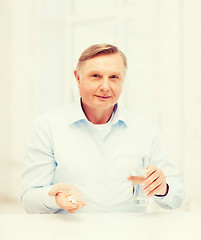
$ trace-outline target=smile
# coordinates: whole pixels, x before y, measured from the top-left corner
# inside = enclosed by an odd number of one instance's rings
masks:
[[[112,96],[102,96],[94,95],[97,97],[101,99],[108,99]]]

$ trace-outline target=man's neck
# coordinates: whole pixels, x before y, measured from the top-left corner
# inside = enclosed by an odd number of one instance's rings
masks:
[[[103,124],[107,123],[110,119],[112,115],[114,106],[108,107],[110,108],[103,109],[91,108],[82,102],[82,108],[88,120],[94,124]]]

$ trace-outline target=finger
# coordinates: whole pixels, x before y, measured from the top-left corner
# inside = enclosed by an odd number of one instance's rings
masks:
[[[69,203],[69,209],[71,206],[74,210],[74,208],[78,208],[78,209],[82,208],[87,205],[87,202],[85,201],[80,201],[76,203]]]
[[[149,186],[155,181],[160,177],[158,176],[160,176],[158,172],[157,171],[155,172],[146,179],[142,184],[142,188],[145,189]]]
[[[154,166],[149,166],[146,170],[144,176],[146,178],[150,177],[155,171],[156,173],[157,168]]]
[[[87,205],[87,202],[85,201],[81,201],[77,203],[77,208],[80,208],[78,209],[82,208]]]
[[[127,180],[131,181],[132,180],[132,176],[131,175],[127,177]]]
[[[73,213],[77,212],[79,209],[80,208],[75,208],[77,209],[68,210],[68,212]]]
[[[69,207],[71,208],[64,207],[63,209],[69,212],[73,211],[77,209],[76,205],[75,207]]]
[[[72,209],[67,210],[71,213],[73,213],[81,209],[85,206],[86,206],[87,202],[86,201],[83,201],[79,202],[77,205],[76,203],[76,208]]]
[[[63,200],[61,203],[63,209],[68,210],[66,211],[74,210],[80,207],[81,203],[76,202],[78,203],[73,203],[67,200]]]
[[[59,190],[57,185],[53,185],[50,189],[50,191],[48,193],[49,196],[55,196],[58,192]]]
[[[157,187],[147,194],[147,197],[151,197],[155,195],[156,193],[157,195],[159,191],[160,193],[160,191],[163,187],[162,183],[161,185],[157,186]]]
[[[160,178],[158,178],[147,187],[143,190],[143,193],[148,195],[150,193],[153,191],[155,190],[153,189],[155,189],[162,184],[162,182]]]
[[[82,203],[83,207],[87,205],[87,201],[82,201]]]
[[[68,203],[66,207],[65,205],[65,209],[69,210],[68,211],[77,209],[79,207],[75,204],[69,203],[69,205]]]
[[[130,175],[127,179],[127,180],[132,181],[133,181],[133,183],[134,185],[142,183],[145,179],[144,176],[132,176]]]
[[[65,197],[55,196],[56,201],[59,206],[63,209],[68,210],[66,211],[73,209],[74,209],[78,206],[77,205],[72,203],[68,201]]]

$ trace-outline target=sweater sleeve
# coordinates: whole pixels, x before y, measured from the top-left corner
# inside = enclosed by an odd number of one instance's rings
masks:
[[[51,137],[51,133],[48,124],[47,120],[41,119],[43,120],[35,120],[31,125],[29,137],[27,144],[25,159],[25,165],[24,170],[22,176],[23,190],[21,198],[22,203],[27,213],[52,213],[56,212],[61,208],[56,204],[55,197],[48,197],[48,192],[50,188],[54,183],[54,179],[55,171],[57,164],[54,158],[53,146]]]
[[[185,195],[185,191],[184,182],[180,175],[178,171],[172,163],[167,160],[164,148],[160,134],[159,130],[157,128],[152,143],[152,150],[151,155],[150,164],[155,166],[162,170],[164,173],[166,177],[166,182],[168,185],[168,192],[164,197],[158,196],[154,196],[154,199],[162,208],[167,209],[175,209],[180,207],[184,199]]]

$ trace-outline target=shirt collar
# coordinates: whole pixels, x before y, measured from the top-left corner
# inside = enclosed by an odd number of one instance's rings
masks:
[[[76,99],[76,100],[73,105],[73,107],[70,118],[70,124],[77,123],[75,122],[83,121],[87,120],[87,119],[82,109],[81,102],[81,98],[80,98]]]
[[[118,104],[115,104],[114,108],[113,112],[114,110],[113,122],[112,120],[112,125],[120,124],[124,124],[126,127],[128,124],[128,123],[125,116],[124,112],[121,106],[117,103]]]
[[[70,117],[70,124],[76,123],[80,121],[87,121],[88,123],[88,120],[85,115],[82,108],[81,103],[81,98],[79,98],[79,99],[75,101],[73,108],[72,113]],[[116,103],[114,107],[113,114],[112,125],[121,124],[123,123],[126,127],[128,124],[126,120],[125,115],[122,108],[120,107],[118,103]]]

